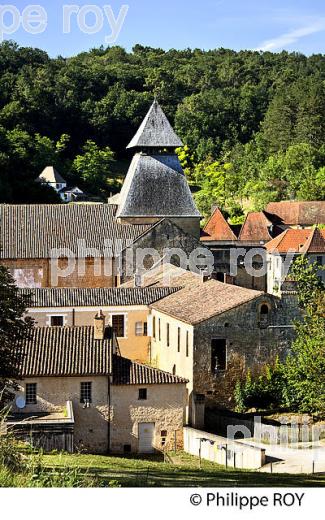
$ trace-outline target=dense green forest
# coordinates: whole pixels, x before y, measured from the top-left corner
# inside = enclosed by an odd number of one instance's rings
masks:
[[[0,202],[55,202],[56,196],[52,190],[43,188],[32,182],[46,165],[54,165],[72,184],[76,183],[90,194],[104,198],[111,192],[117,192],[131,155],[125,148],[143,118],[155,94],[186,146],[178,151],[201,210],[207,214],[213,202],[227,210],[233,221],[240,220],[243,210],[263,207],[267,201],[292,198],[303,199],[323,199],[325,194],[325,57],[321,55],[305,56],[301,54],[283,52],[278,54],[247,51],[238,52],[222,49],[204,52],[200,50],[167,51],[136,45],[130,54],[120,47],[94,49],[71,58],[50,58],[43,50],[20,47],[12,41],[0,44]]]

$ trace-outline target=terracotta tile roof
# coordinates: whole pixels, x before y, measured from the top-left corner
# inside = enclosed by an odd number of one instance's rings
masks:
[[[203,235],[201,238],[202,241],[236,241],[237,238],[219,208],[216,208],[203,230]]]
[[[146,365],[139,364],[123,357],[113,354],[112,365],[110,361],[110,345],[111,341],[108,336],[105,340],[94,340],[93,326],[83,326],[79,327],[46,327],[34,328],[25,336],[16,341],[16,348],[20,351],[21,361],[20,374],[22,378],[31,377],[49,377],[104,376],[113,375],[113,384],[118,385],[160,384],[187,383],[186,379],[171,374]]]
[[[150,229],[150,225],[136,225],[120,224],[115,217],[117,207],[109,204],[91,204],[9,205],[1,204],[0,209],[0,258],[10,259],[49,258],[51,250],[55,248],[68,248],[76,255],[78,251],[78,240],[83,239],[87,248],[94,248],[99,251],[98,256],[102,256],[108,247],[104,240],[110,240],[115,244],[119,239],[121,247],[125,247],[141,234]]]
[[[252,241],[256,242],[265,241],[269,241],[272,237],[269,232],[269,228],[272,224],[266,217],[263,212],[251,212],[247,214],[246,218],[239,235],[239,241]]]
[[[186,384],[188,380],[161,370],[145,365],[137,363],[125,358],[118,356],[114,356],[113,363],[113,384],[118,385],[133,385],[168,384]]]
[[[325,229],[320,230],[316,229],[288,229],[272,240],[265,245],[266,248],[269,253],[275,252],[282,253],[292,252],[299,253],[325,253]]]
[[[94,328],[91,326],[83,326],[79,327],[34,327],[25,337],[16,340],[16,348],[19,348],[22,356],[21,371],[21,377],[52,376],[75,376],[108,375],[110,372],[110,339],[98,340],[94,340]]]
[[[84,307],[119,306],[148,305],[178,290],[176,287],[130,287],[126,288],[47,288],[25,289],[19,289],[19,293],[27,297],[28,307]]]
[[[275,215],[281,220],[283,224],[290,225],[312,226],[318,224],[325,224],[325,201],[284,201],[280,202],[272,202],[267,205],[264,212]]]
[[[319,230],[321,229],[315,228],[311,231],[311,232],[305,244],[301,249],[301,253],[311,253],[309,254],[317,253],[321,253],[325,254],[325,229]]]
[[[223,313],[229,310],[261,296],[263,292],[253,290],[216,281],[217,280],[212,280],[193,286],[189,286],[151,305],[152,308],[162,312],[190,324],[196,324]]]

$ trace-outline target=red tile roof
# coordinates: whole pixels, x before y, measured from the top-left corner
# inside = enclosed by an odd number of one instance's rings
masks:
[[[205,227],[204,228],[204,235],[200,240],[207,241],[233,241],[238,240],[219,208],[216,208]]]
[[[247,214],[247,215],[239,236],[239,240],[244,241],[268,241],[272,238],[269,232],[269,228],[272,224],[266,217],[263,212],[251,212]]]
[[[320,230],[318,229],[288,229],[266,244],[267,251],[271,253],[273,252],[284,253],[290,252],[303,253],[325,253],[325,229]]]
[[[325,224],[325,201],[284,201],[280,202],[272,202],[267,205],[264,212],[277,216],[285,225],[293,225],[310,226],[318,224]]]

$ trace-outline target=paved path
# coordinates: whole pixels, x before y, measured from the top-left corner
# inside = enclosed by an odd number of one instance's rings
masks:
[[[297,448],[297,444],[294,444],[290,447],[279,445],[266,444],[249,439],[241,439],[241,442],[263,448],[266,450],[267,464],[260,469],[261,472],[286,473],[296,474],[303,473],[316,473],[325,472],[325,442],[321,441],[316,443],[306,443],[299,446],[306,446]]]

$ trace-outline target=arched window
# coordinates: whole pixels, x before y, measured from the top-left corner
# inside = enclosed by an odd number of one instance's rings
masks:
[[[259,318],[260,326],[263,327],[267,327],[269,323],[269,312],[270,310],[268,305],[264,303],[264,304],[261,305],[259,311]]]

